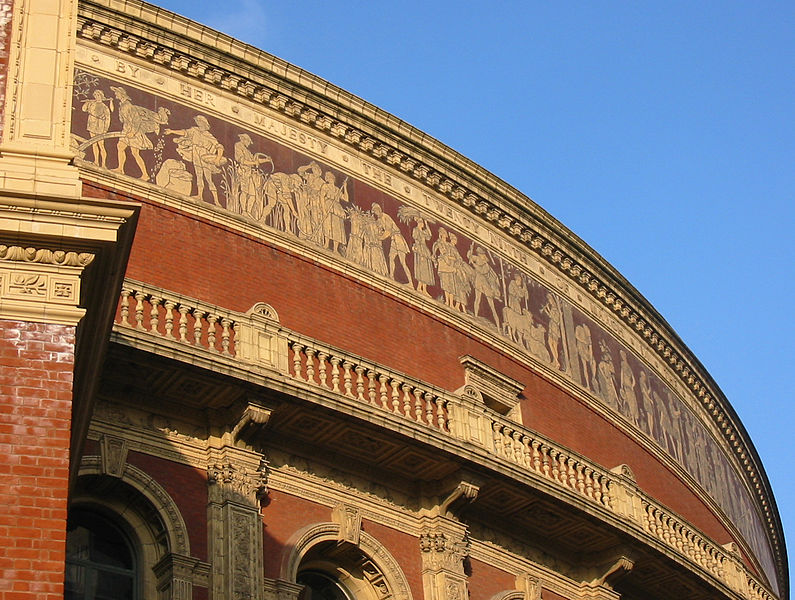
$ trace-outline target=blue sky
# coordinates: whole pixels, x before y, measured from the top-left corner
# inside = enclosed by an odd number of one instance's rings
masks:
[[[795,3],[718,1],[614,2],[377,2],[269,2],[254,0],[220,3],[155,0],[159,4],[254,45],[322,77],[411,123],[503,178],[560,220],[613,264],[663,315],[718,382],[745,424],[764,463],[776,495],[790,548],[795,547],[795,484],[788,470],[793,459],[792,425],[795,420],[795,326],[791,315],[795,285],[793,268],[795,208]]]

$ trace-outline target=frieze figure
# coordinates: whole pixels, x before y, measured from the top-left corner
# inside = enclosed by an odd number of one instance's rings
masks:
[[[592,390],[596,391],[596,366],[590,329],[587,324],[581,324],[576,326],[575,331],[575,344],[582,376],[582,382],[584,386]]]
[[[619,411],[619,400],[615,382],[616,368],[609,348],[604,340],[601,340],[599,345],[601,353],[600,361],[597,367],[597,377],[599,389],[602,399],[610,405],[614,410]]]
[[[296,197],[302,183],[301,178],[296,174],[290,174],[276,171],[264,179],[264,188],[265,204],[259,219],[270,224],[273,228],[295,234],[297,225],[297,204]]]
[[[474,306],[474,313],[476,317],[480,314],[480,309],[481,299],[485,297],[488,305],[491,310],[497,328],[500,329],[500,321],[494,303],[495,298],[501,299],[500,281],[495,271],[491,268],[490,259],[485,249],[480,245],[473,251],[474,242],[468,251],[467,257],[472,268],[473,276],[473,285],[475,293]]]
[[[374,203],[371,207],[371,212],[380,230],[379,238],[383,241],[389,240],[390,244],[388,258],[388,273],[391,279],[396,279],[395,269],[396,271],[397,261],[399,261],[405,275],[408,279],[408,283],[413,287],[413,282],[411,274],[407,266],[406,257],[409,251],[408,245],[399,228],[392,217],[384,211],[378,203]]]
[[[111,89],[119,103],[118,113],[122,128],[117,145],[118,166],[112,171],[125,174],[126,154],[128,148],[141,172],[140,179],[148,181],[150,176],[145,163],[140,153],[143,150],[150,150],[154,148],[153,143],[147,134],[159,134],[160,126],[168,123],[170,112],[166,107],[160,107],[156,112],[141,106],[134,105],[125,89],[117,86],[112,86]]]
[[[210,131],[209,121],[202,114],[194,117],[195,126],[179,130],[167,129],[163,132],[167,135],[176,135],[175,142],[178,154],[185,160],[193,164],[198,193],[193,197],[197,199],[203,199],[206,181],[206,186],[210,191],[215,206],[221,206],[217,189],[213,180],[213,175],[220,173],[220,167],[224,165],[227,160],[224,156],[224,148],[213,135]]]
[[[434,259],[428,244],[432,236],[427,217],[412,207],[401,205],[398,210],[398,217],[404,223],[414,221],[415,225],[412,231],[412,238],[413,242],[411,248],[413,256],[414,276],[416,280],[416,290],[430,297],[427,287],[435,285],[436,281],[434,270]]]
[[[323,176],[325,182],[320,189],[320,201],[323,212],[323,231],[326,242],[333,252],[341,252],[347,243],[347,237],[345,229],[346,212],[341,203],[349,203],[349,198],[347,185],[348,179],[344,180],[341,186],[337,188],[335,175],[330,171],[326,171]]]
[[[82,103],[82,111],[88,113],[87,125],[86,128],[90,135],[89,143],[90,142],[94,158],[93,162],[103,168],[107,168],[107,152],[105,146],[105,140],[103,136],[108,132],[111,120],[111,114],[114,109],[113,98],[106,98],[102,90],[96,89],[93,93],[93,100],[87,100]],[[94,138],[99,138],[94,141]]]
[[[547,342],[551,359],[552,365],[559,370],[563,369],[559,356],[561,345],[561,341],[564,334],[563,325],[563,320],[559,301],[554,294],[547,293],[547,301],[540,311],[549,318],[547,333]]]
[[[236,212],[247,215],[256,220],[262,218],[264,209],[263,192],[267,176],[258,168],[264,164],[270,163],[272,172],[274,167],[273,160],[267,154],[251,151],[252,139],[247,133],[238,134],[238,141],[234,144],[235,176],[235,184],[231,194],[234,198],[227,198],[227,208]],[[230,206],[230,201],[234,207]]]
[[[522,337],[524,328],[523,324],[525,319],[523,314],[529,297],[529,293],[527,287],[524,277],[519,270],[513,272],[513,275],[507,287],[507,304],[503,309],[503,333],[516,343],[523,343]]]
[[[640,426],[640,418],[638,408],[638,401],[635,389],[636,385],[636,379],[629,363],[627,355],[625,351],[621,348],[620,353],[620,388],[619,393],[621,404],[622,412],[627,416],[638,426]]]
[[[325,182],[322,176],[322,168],[313,160],[310,164],[298,167],[297,172],[303,179],[303,183],[301,187],[301,209],[299,213],[299,237],[312,242],[321,247],[325,246],[323,227],[323,214],[320,196],[320,191]]]

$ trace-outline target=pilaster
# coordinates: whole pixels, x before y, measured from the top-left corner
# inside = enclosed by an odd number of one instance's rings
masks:
[[[227,426],[227,430],[211,439],[207,454],[208,492],[208,529],[211,570],[210,579],[210,596],[212,600],[231,600],[241,598],[260,599],[265,594],[263,579],[263,528],[260,510],[260,499],[267,491],[268,462],[263,455],[243,441],[255,437],[267,423],[269,411],[249,404],[236,422]]]

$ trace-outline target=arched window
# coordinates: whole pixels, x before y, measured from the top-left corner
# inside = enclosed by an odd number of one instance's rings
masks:
[[[356,600],[351,593],[337,578],[322,571],[312,570],[305,570],[300,572],[297,578],[297,583],[302,584],[306,586],[300,595],[300,600]]]
[[[88,510],[75,510],[70,514],[67,526],[66,570],[65,583],[65,600],[137,600],[138,576],[136,551],[128,536],[112,520],[101,514]]]

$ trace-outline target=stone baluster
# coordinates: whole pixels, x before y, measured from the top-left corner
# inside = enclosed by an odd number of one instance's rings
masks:
[[[411,419],[411,400],[410,391],[412,388],[412,386],[404,382],[401,387],[403,394],[403,415],[407,418]]]
[[[321,387],[327,388],[329,387],[327,379],[327,364],[326,362],[329,356],[327,353],[320,351],[318,354],[318,367],[319,383]]]
[[[436,424],[438,429],[442,431],[446,431],[445,422],[445,410],[446,400],[440,396],[434,397],[434,402],[436,406]]]
[[[380,403],[382,409],[389,410],[387,395],[387,391],[386,382],[388,381],[388,377],[382,373],[378,378],[380,385],[379,389]]]
[[[413,391],[414,398],[414,420],[419,423],[423,422],[422,421],[422,395],[423,393],[421,389],[416,386]]]
[[[174,301],[169,300],[165,300],[164,305],[165,312],[164,316],[165,326],[164,324],[165,332],[165,337],[171,339],[173,338],[174,314],[174,310],[176,305]]]
[[[559,481],[560,472],[560,468],[559,459],[560,453],[555,449],[550,449],[550,458],[552,470],[551,471],[551,477],[553,481]]]
[[[395,378],[390,379],[391,395],[391,412],[399,415],[399,393],[398,389],[400,384]]]
[[[340,357],[332,356],[330,360],[332,367],[331,373],[332,383],[332,391],[337,393],[341,392],[339,385],[340,378],[339,371],[339,366],[341,361]]]
[[[179,341],[183,343],[188,343],[187,334],[188,324],[187,320],[190,309],[187,305],[180,304],[178,308],[179,317],[178,324]]]
[[[351,370],[354,366],[352,362],[345,360],[343,364],[344,396],[352,398],[354,397],[352,392],[353,384],[352,379]]]
[[[222,332],[221,347],[221,354],[228,356],[231,356],[230,348],[231,334],[231,329],[232,321],[227,318],[222,318],[221,321]]]
[[[493,444],[494,450],[497,455],[502,455],[504,451],[502,442],[501,429],[502,427],[498,421],[492,421],[492,430]]]
[[[151,296],[149,302],[150,300],[150,319],[149,328],[150,332],[159,335],[159,329],[158,331],[159,321],[159,306],[163,299],[155,296]]]
[[[539,449],[541,444],[537,439],[533,439],[531,443],[532,451],[532,469],[537,473],[541,474],[541,459]]]
[[[433,426],[433,400],[434,396],[431,392],[427,392],[424,394],[425,404],[425,421],[428,426]]]
[[[527,435],[522,435],[521,440],[521,444],[523,459],[522,457],[523,465],[528,469],[532,467],[532,454],[530,444],[530,437]]]
[[[304,346],[297,342],[292,343],[293,357],[293,375],[295,379],[303,380],[302,369],[302,353]]]
[[[208,326],[208,348],[212,351],[217,351],[216,346],[216,323],[219,317],[213,314],[208,314],[207,318]]]
[[[583,478],[584,476],[584,493],[588,498],[595,499],[594,495],[593,476],[593,470],[589,467],[584,467]]]
[[[363,403],[365,402],[364,393],[364,381],[365,367],[362,365],[356,365],[355,370],[357,378],[356,380],[356,384],[357,400]]]
[[[129,328],[130,324],[128,319],[129,315],[129,298],[132,292],[131,290],[127,289],[122,289],[121,293],[120,316],[120,324]]]
[[[197,309],[193,309],[194,322],[193,326],[194,336],[194,344],[198,346],[201,345],[202,330],[205,313],[204,311]]]
[[[523,465],[523,456],[521,440],[521,434],[518,430],[514,430],[511,435],[512,439],[513,453],[514,462],[515,462],[519,465]]]
[[[576,487],[578,491],[581,495],[585,495],[585,486],[584,465],[578,461],[576,465]]]
[[[568,465],[568,486],[573,490],[577,489],[577,475],[575,467],[575,459],[572,457],[568,457],[567,461]]]
[[[372,370],[367,370],[368,388],[368,392],[369,404],[373,406],[377,406],[376,395],[376,383],[377,373]]]
[[[135,311],[136,329],[144,330],[143,319],[144,321],[144,307],[145,293],[138,291],[134,292],[134,297],[136,301]]]
[[[542,444],[540,448],[542,459],[542,473],[544,477],[548,478],[552,475],[550,474],[549,453],[550,449],[546,444]]]
[[[314,348],[307,346],[305,350],[306,362],[306,380],[310,383],[315,384],[315,373],[314,358],[316,351]]]

